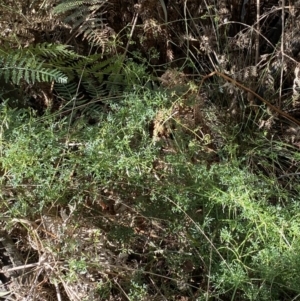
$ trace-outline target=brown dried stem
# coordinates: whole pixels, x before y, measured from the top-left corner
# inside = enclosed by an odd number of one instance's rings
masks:
[[[268,101],[263,98],[255,92],[253,91],[249,88],[240,83],[228,76],[218,71],[213,71],[213,72],[203,77],[200,84],[199,89],[199,93],[200,91],[204,81],[209,78],[215,75],[217,75],[221,77],[227,81],[230,82],[240,88],[247,92],[252,94],[255,97],[260,100],[264,103],[271,109],[283,117],[296,125],[300,126],[300,121],[299,121],[293,117],[283,111],[277,107],[273,105]]]

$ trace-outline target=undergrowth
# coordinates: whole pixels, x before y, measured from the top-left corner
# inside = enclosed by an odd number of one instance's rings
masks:
[[[155,142],[149,132],[149,124],[161,109],[170,105],[165,93],[142,90],[125,95],[123,99],[111,105],[110,114],[99,113],[97,124],[88,126],[79,118],[70,129],[67,116],[60,119],[54,115],[36,116],[34,111],[11,109],[2,103],[1,110],[1,175],[2,197],[1,208],[2,216],[10,219],[6,227],[10,229],[23,219],[36,220],[49,213],[50,208],[59,208],[68,212],[69,223],[84,222],[83,212],[87,212],[89,222],[103,233],[110,245],[111,257],[124,255],[127,259],[120,268],[125,270],[128,276],[107,272],[106,283],[102,283],[95,298],[100,298],[106,290],[124,292],[129,300],[150,300],[160,294],[173,301],[180,296],[186,296],[193,300],[297,300],[299,289],[299,185],[287,181],[281,182],[269,171],[268,175],[260,171],[259,160],[274,162],[281,153],[282,144],[277,141],[267,141],[263,135],[256,134],[254,146],[248,143],[249,135],[245,134],[238,146],[232,132],[223,131],[224,144],[219,159],[207,166],[201,158],[196,162],[192,162],[189,148],[180,143],[174,144],[172,150]],[[68,281],[79,281],[76,276],[100,264],[87,254],[82,259],[75,238],[62,236],[59,243],[61,253],[69,256]],[[101,213],[100,197],[124,205],[123,212]],[[293,148],[285,148],[285,156],[290,160],[299,161],[298,155]],[[179,130],[173,130],[173,141],[179,141],[183,133]],[[41,237],[42,243],[39,252],[43,251],[50,237]],[[56,272],[51,276],[59,280],[61,276]],[[203,142],[195,141],[199,148],[203,147]],[[244,149],[241,155],[239,147]]]
[[[94,0],[92,4],[79,1],[60,2],[44,1],[30,11],[32,15],[53,4],[55,15],[62,21],[46,29],[42,39],[32,28],[25,33],[35,36],[15,50],[10,37],[16,35],[7,25],[7,61],[2,62],[2,77],[7,81],[2,87],[0,110],[0,218],[3,236],[10,236],[24,259],[20,284],[13,282],[9,289],[14,300],[52,300],[42,295],[48,290],[55,291],[57,300],[258,300],[298,300],[300,296],[300,281],[299,150],[299,122],[288,114],[297,111],[297,71],[295,60],[281,54],[290,65],[276,64],[280,56],[275,44],[264,42],[261,54],[259,43],[270,24],[260,32],[251,10],[246,28],[241,30],[241,22],[228,22],[229,9],[223,0],[217,5],[160,1],[160,7],[155,1],[123,2]],[[268,8],[260,18],[265,22],[270,14],[278,21],[278,9]],[[42,21],[52,23],[52,13]],[[293,98],[287,91],[293,82]],[[295,77],[285,70],[295,68]],[[14,71],[14,63],[19,63],[19,72]],[[252,46],[254,27],[257,35]],[[32,64],[39,57],[38,66]],[[121,3],[124,15],[119,12]]]

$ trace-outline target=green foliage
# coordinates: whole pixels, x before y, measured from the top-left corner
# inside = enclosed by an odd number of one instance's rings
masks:
[[[64,1],[55,7],[54,12],[58,14],[58,13],[62,13],[67,12],[67,11],[76,9],[79,12],[85,11],[86,8],[87,10],[87,4],[94,5],[93,9],[98,9],[107,1],[103,0],[93,0],[88,2],[86,1],[70,0],[66,0],[68,1]]]
[[[199,290],[211,298],[226,299],[259,300],[282,299],[283,294],[292,300],[299,292],[299,268],[298,260],[300,253],[299,187],[295,185],[293,192],[283,187],[274,179],[255,172],[243,163],[253,157],[253,149],[242,153],[234,139],[229,139],[222,161],[208,167],[200,162],[191,164],[190,154],[181,143],[175,144],[175,151],[161,155],[161,150],[153,142],[149,134],[149,123],[163,107],[168,107],[169,101],[165,94],[158,92],[154,93],[141,87],[134,92],[124,94],[118,101],[110,100],[110,113],[97,112],[98,124],[89,127],[82,119],[70,126],[68,117],[58,120],[54,115],[46,115],[41,119],[28,110],[13,110],[1,105],[1,136],[0,163],[2,171],[1,182],[3,192],[9,190],[14,199],[2,195],[1,212],[12,217],[34,216],[54,204],[62,206],[72,203],[78,206],[78,216],[86,199],[97,200],[96,187],[103,189],[117,189],[125,199],[132,198],[131,208],[141,216],[154,222],[163,221],[161,237],[167,237],[172,243],[165,245],[163,238],[153,239],[147,247],[147,260],[143,269],[139,267],[139,280],[132,275],[123,284],[130,300],[141,300],[141,296],[149,299],[147,272],[153,272],[152,281],[162,281],[156,274],[164,276],[163,268],[157,271],[153,267],[159,263],[168,267],[168,276],[172,281],[164,283],[162,291],[167,298],[172,289],[191,297],[192,286],[200,286]],[[112,245],[117,245],[123,249],[138,253],[140,237],[129,224],[116,220],[106,234]],[[84,273],[89,266],[89,259],[70,258],[69,280],[76,281],[77,274]],[[201,284],[195,284],[196,276],[191,272],[183,272],[188,261],[202,278]],[[274,144],[268,157],[280,159],[281,145]],[[73,254],[77,243],[69,239],[64,254]],[[75,93],[76,85],[65,85],[65,94],[68,99]],[[153,173],[153,162],[163,158],[165,166]],[[294,150],[285,148],[286,156],[298,160]],[[264,138],[258,137],[254,149],[258,150],[258,145],[263,145]],[[179,141],[179,135],[184,135],[183,131],[174,131],[174,139]],[[108,294],[102,284],[100,292]],[[267,156],[267,152],[261,152],[261,157]],[[278,201],[274,204],[269,202],[274,199]]]
[[[71,66],[59,66],[71,79],[79,78],[79,83],[72,82],[67,84],[56,83],[53,88],[61,100],[61,111],[65,113],[72,112],[79,109],[83,116],[95,117],[99,111],[103,110],[103,104],[113,103],[117,101],[123,93],[135,91],[140,94],[142,90],[147,90],[144,86],[149,80],[149,76],[146,72],[146,66],[131,62],[131,61],[123,63],[121,56],[113,56],[110,58],[103,58],[102,55],[95,54],[72,61]]]
[[[48,82],[55,81],[59,83],[66,83],[68,79],[63,73],[58,70],[54,68],[46,68],[42,60],[40,60],[37,56],[33,55],[29,52],[13,51],[8,52],[10,53],[3,53],[1,59],[0,75],[2,75],[6,82],[11,81],[15,84],[19,85],[22,80],[30,84],[37,82]]]
[[[84,58],[85,57],[77,54],[72,50],[70,50],[70,47],[66,45],[56,44],[47,43],[43,43],[41,44],[37,44],[24,49],[17,51],[20,53],[27,53],[27,54],[31,53],[33,55],[31,56],[36,56],[42,58],[48,62],[51,63],[56,66],[56,65],[60,66],[63,61],[65,65],[67,60],[68,61],[72,59]]]
[[[87,40],[93,44],[102,46],[106,44],[108,40],[107,33],[105,30],[105,18],[103,17],[107,4],[107,0],[93,0],[88,2],[86,1],[69,0],[67,1],[63,1],[54,8],[53,13],[57,15],[64,15],[64,22],[71,25],[72,29],[77,31],[79,36],[81,33]]]
[[[55,116],[43,117],[43,123],[30,112],[13,110],[9,110],[3,105],[1,112],[1,119],[3,123],[1,136],[3,140],[1,147],[1,165],[5,175],[1,182],[16,188],[24,186],[34,187],[26,197],[28,204],[38,199],[43,199],[36,208],[30,208],[34,211],[40,209],[46,204],[56,200],[63,202],[71,201],[63,198],[68,194],[65,187],[69,186],[70,192],[75,188],[71,175],[75,166],[79,164],[77,168],[78,177],[83,179],[88,175],[93,174],[96,181],[109,180],[116,178],[124,179],[130,177],[132,181],[139,179],[149,172],[156,151],[151,146],[145,136],[147,123],[155,115],[155,107],[165,100],[157,98],[152,99],[151,92],[147,95],[129,95],[112,108],[115,113],[105,116],[100,112],[98,116],[101,127],[89,127],[79,122],[70,129],[68,119],[55,121]],[[81,144],[79,151],[73,152],[63,141],[70,141]],[[82,191],[90,184],[82,183]],[[140,149],[137,153],[133,152],[133,144],[135,149]],[[140,113],[145,117],[139,120]]]
[[[22,83],[33,84],[39,82],[55,82],[54,89],[60,102],[60,109],[65,112],[69,112],[80,108],[82,113],[92,116],[95,111],[99,111],[99,101],[109,94],[110,97],[119,95],[128,89],[132,92],[132,86],[135,90],[148,80],[148,76],[145,71],[145,66],[130,62],[123,64],[123,57],[115,55],[109,58],[104,58],[102,54],[94,54],[87,56],[78,55],[66,45],[44,43],[31,46],[25,49],[13,50],[6,49],[2,51],[0,74],[7,83],[11,82],[16,85],[21,85]],[[7,90],[7,85],[2,89]],[[12,95],[5,91],[8,96]]]
[[[198,92],[199,82],[188,82],[191,77],[175,71],[175,78],[161,76],[161,87],[154,91],[151,87],[147,67],[156,68],[150,60],[159,64],[162,58],[181,70],[185,69],[194,76],[196,69],[200,78],[215,70],[250,84],[255,91],[267,79],[259,78],[251,71],[254,62],[240,40],[249,40],[243,32],[236,44],[228,36],[232,22],[223,23],[224,7],[209,2],[195,5],[192,0],[182,7],[177,1],[155,1],[142,1],[133,7],[135,1],[116,1],[96,0],[88,1],[66,0],[55,6],[53,14],[67,26],[52,26],[51,30],[70,29],[72,35],[61,39],[81,50],[79,55],[69,46],[55,42],[34,44],[18,49],[2,46],[0,64],[1,92],[4,99],[20,100],[16,93],[5,94],[7,89],[28,88],[39,82],[54,82],[51,100],[56,104],[39,117],[32,109],[15,109],[3,102],[0,108],[0,183],[1,187],[0,218],[3,226],[13,237],[15,229],[23,253],[34,248],[44,261],[40,261],[41,274],[62,285],[88,283],[89,288],[81,300],[96,300],[93,289],[100,299],[154,300],[159,296],[166,300],[296,300],[300,294],[300,283],[299,151],[275,132],[265,108],[251,109],[240,85],[213,78],[202,83]],[[124,54],[120,54],[122,47],[115,47],[112,53],[106,47],[116,44],[112,20],[121,19],[116,28],[121,27],[129,20],[132,32],[124,38],[128,43]],[[54,4],[50,1],[32,1],[30,12]],[[153,129],[158,123],[163,129],[155,138]],[[254,64],[263,69],[271,62]],[[266,95],[273,97],[278,93],[271,89]],[[278,84],[269,75],[272,89]],[[280,96],[283,88],[289,86],[287,82],[280,84]],[[116,11],[116,3],[126,10]],[[256,122],[265,128],[261,134]],[[281,96],[283,107],[290,108]],[[118,35],[126,31],[119,28]]]
[[[132,282],[132,287],[130,288],[130,292],[128,296],[130,301],[147,300],[145,299],[147,296],[147,289],[145,284],[141,285],[133,281]]]
[[[88,125],[83,117],[73,121],[74,116],[68,114],[60,119],[48,112],[42,117],[37,117],[33,110],[16,110],[2,104],[0,113],[1,125],[0,161],[2,197],[0,211],[5,216],[34,219],[54,204],[63,207],[73,203],[77,209],[76,213],[79,217],[86,201],[97,202],[100,191],[117,190],[119,197],[130,201],[128,206],[137,216],[155,223],[162,223],[159,239],[151,239],[151,243],[145,245],[146,257],[139,248],[143,238],[132,225],[134,221],[117,220],[108,227],[103,221],[99,223],[111,245],[140,256],[143,266],[138,266],[138,274],[133,273],[122,283],[130,301],[149,297],[151,283],[145,275],[153,273],[153,281],[160,282],[160,276],[168,278],[161,289],[166,298],[171,299],[171,290],[191,297],[195,286],[210,298],[227,299],[257,300],[282,299],[284,295],[291,299],[300,294],[298,259],[300,255],[299,185],[294,184],[292,189],[281,184],[275,175],[291,162],[298,165],[299,157],[293,148],[276,141],[267,149],[269,142],[264,135],[249,133],[245,130],[240,136],[237,128],[220,128],[226,145],[220,151],[219,162],[215,162],[208,167],[205,163],[208,157],[203,151],[206,142],[193,140],[181,129],[179,121],[167,143],[155,144],[149,131],[149,125],[161,111],[169,112],[170,100],[162,90],[152,91],[146,88],[148,77],[145,67],[119,57],[102,60],[100,55],[80,57],[65,48],[42,44],[20,53],[9,62],[23,65],[28,54],[37,60],[48,59],[48,66],[54,65],[73,79],[80,76],[85,91],[81,91],[76,82],[54,84],[54,88],[58,96],[65,101],[61,111],[88,108],[87,115],[92,111],[96,119],[96,125]],[[77,247],[75,239],[69,238],[61,252],[69,257],[68,281],[76,282],[78,274],[85,273],[98,263],[88,258],[75,257]],[[92,109],[88,102],[96,103],[99,97],[109,110]],[[30,82],[44,79],[29,70],[24,79]],[[5,73],[6,78],[18,84],[22,78],[16,73]],[[158,264],[168,266],[168,274],[162,268],[154,270]],[[101,294],[107,294],[107,287],[102,286],[98,289]],[[200,158],[193,162],[192,158],[196,152]],[[117,94],[118,98],[111,97],[108,93]],[[157,161],[160,168],[153,169]],[[38,65],[37,69],[42,70],[44,65]],[[194,268],[186,268],[187,262]],[[111,289],[111,281],[107,285]]]

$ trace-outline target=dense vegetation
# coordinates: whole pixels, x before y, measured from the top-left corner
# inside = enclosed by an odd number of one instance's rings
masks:
[[[1,263],[2,271],[0,296],[12,300],[235,300],[298,300],[300,296],[300,203],[299,68],[298,64],[300,48],[297,38],[299,22],[300,3],[295,0],[279,7],[277,1],[211,1],[55,0],[16,1],[1,0],[0,85],[0,179]],[[8,256],[9,242],[15,246]]]

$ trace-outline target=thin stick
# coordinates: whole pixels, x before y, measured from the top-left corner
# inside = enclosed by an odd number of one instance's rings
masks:
[[[232,83],[238,87],[250,93],[268,106],[274,111],[276,112],[283,117],[296,125],[300,126],[300,121],[291,116],[272,104],[250,89],[246,87],[242,84],[233,79],[226,75],[218,71],[215,71],[205,76],[201,81],[198,92],[199,91],[200,92],[202,86],[204,81],[210,77],[217,75],[228,81]]]
[[[38,266],[41,264],[39,263],[35,263],[31,264],[28,264],[15,267],[6,269],[5,267],[0,270],[0,273],[5,273],[14,271],[19,270],[25,269]]]
[[[122,66],[125,60],[127,52],[128,52],[129,46],[131,42],[134,30],[135,30],[136,25],[139,14],[137,13],[136,12],[133,18],[133,23],[128,40],[123,54],[122,53],[120,65],[118,69],[116,70],[115,75],[118,75],[120,72],[122,68]],[[111,97],[112,93],[112,88],[109,93],[109,97]],[[115,76],[114,83],[116,82],[117,78],[117,76]]]
[[[62,300],[59,287],[57,283],[55,283],[54,286],[55,286],[57,299],[58,301],[62,301]]]
[[[228,269],[229,270],[231,271],[231,269],[230,267],[224,258],[210,239],[205,233],[204,231],[183,209],[172,200],[170,198],[166,197],[164,197],[168,200],[173,204],[185,215],[187,219],[191,221],[195,226],[208,242],[218,255],[224,263]]]
[[[259,58],[259,50],[260,42],[259,44],[260,32],[260,0],[257,0],[257,14],[256,18],[257,16],[257,20],[256,23],[257,21],[256,29],[257,27],[256,38],[256,50],[255,63],[256,69],[257,67],[257,66]]]
[[[282,0],[282,14],[281,16],[282,20],[282,25],[281,42],[281,69],[280,80],[279,97],[277,105],[279,107],[281,107],[282,89],[283,81],[284,58],[284,31],[285,15],[284,8],[285,4],[285,0]]]

